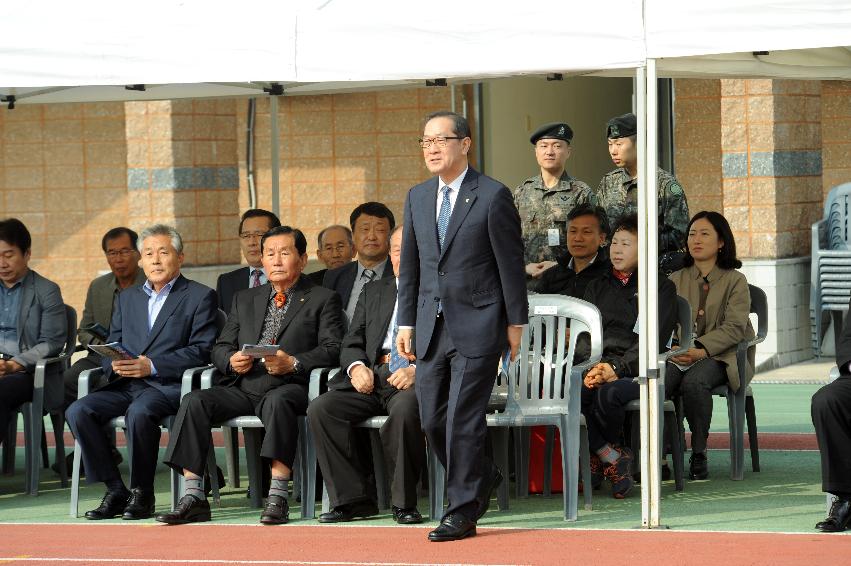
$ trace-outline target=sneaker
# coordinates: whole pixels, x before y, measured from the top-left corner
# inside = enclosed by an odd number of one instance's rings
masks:
[[[596,453],[592,453],[590,456],[590,467],[592,486],[592,490],[599,490],[602,484],[604,477],[604,464]],[[584,485],[582,479],[580,479],[578,484],[579,490],[578,488],[579,493],[583,493],[584,489]]]
[[[708,478],[708,461],[705,453],[695,453],[693,452],[689,461],[689,480],[704,480]]]
[[[630,449],[625,447],[618,448],[619,456],[615,462],[605,467],[603,474],[608,478],[612,485],[612,494],[615,499],[624,499],[632,489],[635,483],[631,474],[631,470],[633,457]]]

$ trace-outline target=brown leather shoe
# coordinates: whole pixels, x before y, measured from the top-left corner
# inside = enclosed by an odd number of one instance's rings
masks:
[[[206,499],[199,499],[191,495],[184,495],[179,501],[174,511],[160,514],[156,516],[156,521],[167,524],[173,525],[200,522],[207,522],[211,520],[211,513],[209,503]]]
[[[260,519],[260,523],[266,525],[277,525],[287,523],[289,519],[288,514],[289,514],[288,503],[284,497],[277,495],[269,495],[264,510],[261,515]]]

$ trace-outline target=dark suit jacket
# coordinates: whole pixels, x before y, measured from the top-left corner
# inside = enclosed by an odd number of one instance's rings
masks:
[[[216,321],[217,309],[215,292],[206,286],[180,275],[176,280],[152,328],[148,331],[148,296],[141,285],[128,288],[117,296],[110,327],[109,342],[119,342],[133,352],[150,358],[158,372],[156,376],[150,376],[144,381],[171,396],[179,395],[182,375],[186,369],[206,365],[210,360],[210,352],[217,334]],[[113,383],[122,380],[112,373],[111,360],[105,357],[102,363],[106,375]]]
[[[213,363],[225,377],[220,384],[233,386],[243,380],[251,380],[243,387],[260,396],[280,384],[295,382],[306,384],[310,373],[314,368],[335,366],[339,363],[340,345],[343,334],[343,316],[339,296],[336,292],[315,285],[302,275],[291,293],[290,304],[284,317],[277,343],[283,351],[297,358],[303,367],[302,375],[269,376],[258,360],[247,374],[240,376],[232,371],[229,361],[231,356],[246,344],[257,344],[260,338],[271,291],[270,284],[237,292],[226,323],[213,349],[212,356]]]
[[[308,274],[304,274],[316,285],[321,286],[323,285],[324,277],[328,270],[327,268]]]
[[[365,285],[358,301],[351,323],[342,343],[340,358],[340,366],[342,371],[329,382],[329,389],[353,389],[351,381],[345,371],[355,361],[362,361],[366,366],[375,371],[379,364],[377,362],[382,350],[382,346],[390,325],[397,294],[395,277],[371,282]]]
[[[80,330],[97,322],[108,329],[111,321],[115,297],[121,292],[114,274],[110,272],[94,279],[90,284],[87,293],[83,313],[80,319],[79,326]],[[78,338],[81,345],[87,347],[91,342],[92,336],[85,332],[78,332]],[[138,268],[134,285],[143,285],[146,278],[143,270]],[[101,357],[91,351],[90,355]]]
[[[438,178],[433,178],[411,189],[406,197],[399,288],[399,326],[416,326],[416,354],[421,357],[426,355],[436,321],[438,301],[442,300],[445,323],[456,348],[463,356],[473,358],[502,352],[507,344],[506,327],[510,324],[525,324],[529,317],[520,219],[509,188],[469,167],[462,183],[448,227],[442,252],[439,245],[436,227]]]
[[[249,288],[249,282],[250,268],[247,266],[219,275],[217,282],[216,289],[218,300],[218,308],[222,309],[226,314],[229,313],[232,305],[233,298],[236,292]]]
[[[836,353],[836,363],[841,375],[849,375],[848,366],[849,362],[851,362],[851,317],[847,317],[839,340],[835,347]]]
[[[57,284],[47,279],[30,269],[21,281],[21,298],[17,321],[18,346],[20,353],[12,359],[23,366],[29,372],[33,371],[39,359],[55,356],[61,351],[66,342],[67,332],[66,314],[60,290]]]
[[[322,286],[335,291],[340,295],[343,311],[346,307],[350,299],[352,290],[358,270],[358,261],[352,261],[352,262],[334,269],[327,270],[323,280]],[[392,265],[387,257],[382,275],[382,279],[387,278],[395,278],[393,272]]]

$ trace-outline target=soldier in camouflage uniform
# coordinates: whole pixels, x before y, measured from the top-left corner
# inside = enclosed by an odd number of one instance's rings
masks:
[[[566,234],[567,216],[578,204],[590,203],[593,192],[588,185],[575,179],[566,172],[565,165],[570,155],[570,143],[574,134],[567,123],[550,123],[540,127],[530,136],[530,141],[535,147],[535,155],[541,170],[539,174],[524,181],[514,190],[514,200],[521,218],[528,289],[534,289],[542,273],[555,265],[560,258],[566,264]]]
[[[606,174],[602,179],[595,194],[596,204],[604,208],[613,225],[617,223],[617,219],[629,214],[637,214],[637,150],[635,140],[637,131],[635,114],[628,113],[611,119],[607,125],[607,135],[610,155],[618,168]],[[671,173],[659,168],[657,174],[659,229],[659,252],[661,261],[663,254],[675,252],[682,249],[685,244],[687,227],[690,220],[686,196],[681,185]]]

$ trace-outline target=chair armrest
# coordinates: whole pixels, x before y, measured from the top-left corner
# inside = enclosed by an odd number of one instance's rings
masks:
[[[96,368],[84,371],[80,373],[78,380],[78,399],[82,398],[88,394],[93,385],[97,383],[102,376],[104,372],[103,368]]]
[[[44,358],[37,361],[33,376],[34,378],[34,387],[36,388],[43,387],[45,382],[46,371],[49,366],[59,363],[64,363],[70,359],[70,354],[63,354],[49,358]]]
[[[308,398],[311,401],[318,397],[327,385],[328,381],[338,374],[341,370],[341,368],[338,367],[334,368],[316,368],[310,372]]]
[[[210,366],[201,373],[200,380],[200,389],[208,389],[212,387],[215,378],[221,374],[215,366]]]
[[[197,387],[195,385],[196,379],[195,381],[196,376],[201,376],[204,371],[214,367],[210,364],[207,365],[190,368],[184,371],[181,382],[181,399],[187,394]]]

